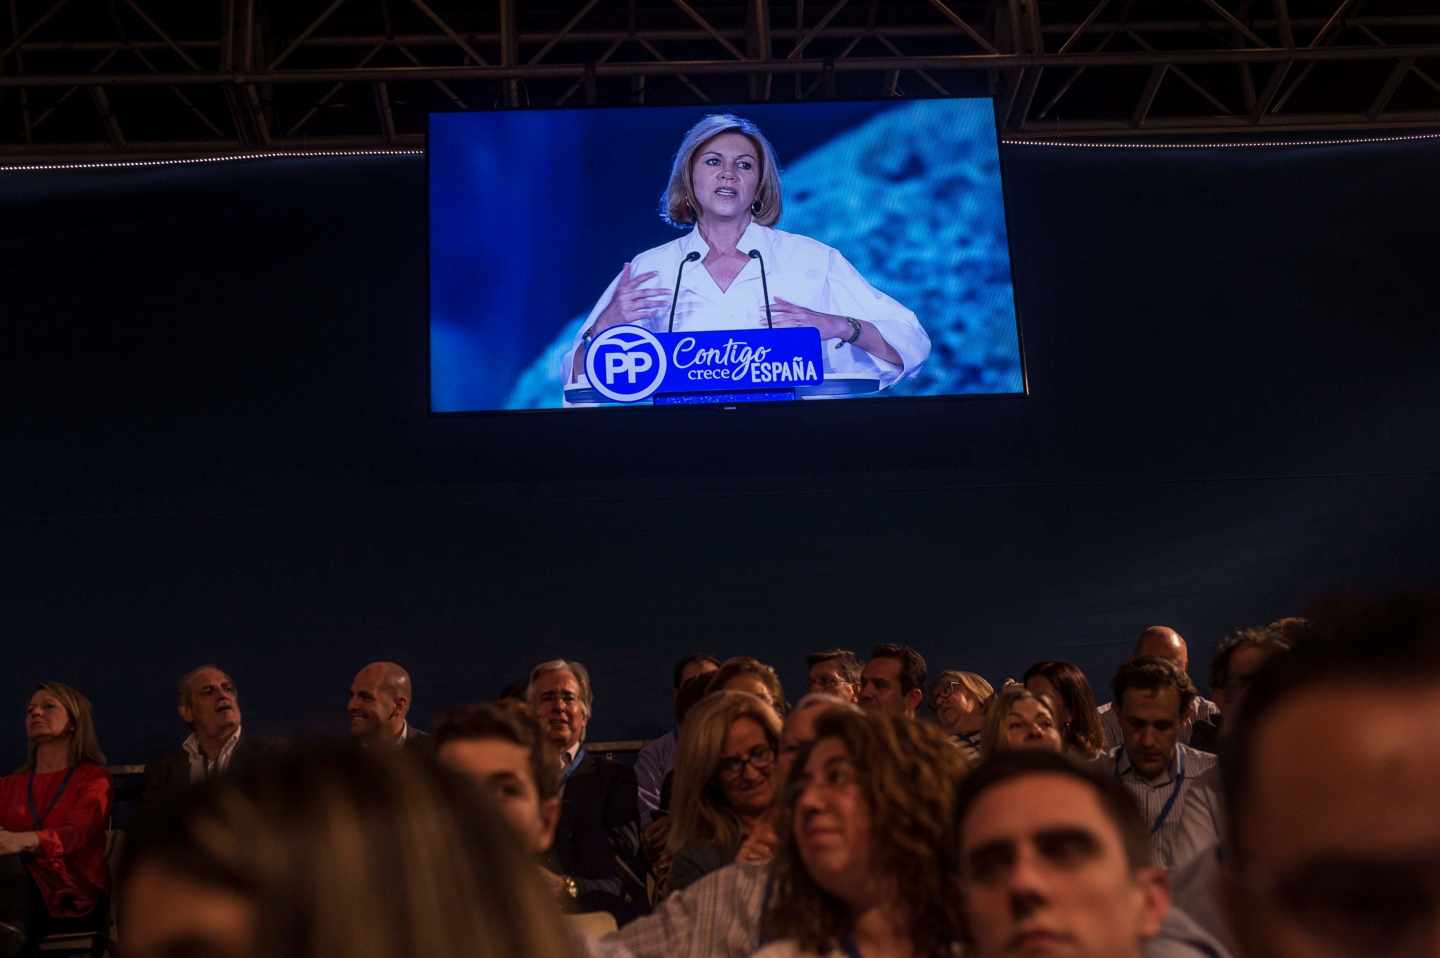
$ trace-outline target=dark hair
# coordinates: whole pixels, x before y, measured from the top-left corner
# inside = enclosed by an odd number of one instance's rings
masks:
[[[912,690],[918,689],[925,690],[927,664],[922,655],[910,646],[891,643],[884,643],[875,646],[871,652],[870,659],[887,658],[899,660],[901,664],[900,679],[901,691],[908,694]]]
[[[852,650],[837,648],[811,653],[806,656],[807,670],[823,662],[837,661],[844,680],[853,685],[859,685],[862,666],[858,658]]]
[[[840,945],[854,925],[846,907],[813,881],[801,858],[794,833],[795,806],[807,782],[803,770],[815,745],[829,738],[839,739],[846,747],[871,819],[871,855],[876,871],[894,876],[915,953],[926,958],[949,958],[961,926],[960,902],[955,893],[958,863],[954,808],[955,785],[968,771],[967,761],[938,726],[887,714],[835,708],[817,718],[814,740],[801,749],[786,788],[778,820],[780,846],[771,868],[772,892],[760,926],[765,939],[795,938],[802,948],[823,953]]]
[[[1188,715],[1194,701],[1198,696],[1198,691],[1186,673],[1182,671],[1171,661],[1153,656],[1141,656],[1132,659],[1120,667],[1114,678],[1112,688],[1115,713],[1118,719],[1122,710],[1124,693],[1130,689],[1158,692],[1166,688],[1174,688],[1178,694],[1181,719]]]
[[[452,741],[484,739],[499,739],[527,749],[533,781],[541,800],[549,800],[560,793],[559,755],[543,733],[541,727],[528,706],[521,702],[507,700],[499,702],[460,706],[439,716],[433,735],[437,749]]]
[[[1022,684],[1027,684],[1032,677],[1038,676],[1044,678],[1055,688],[1070,716],[1069,724],[1061,729],[1063,741],[1066,747],[1088,758],[1095,758],[1104,748],[1104,731],[1092,689],[1082,670],[1075,664],[1067,661],[1045,660],[1033,664],[1023,675]]]
[[[1228,832],[1226,838],[1237,862],[1249,854],[1240,839],[1248,808],[1257,743],[1267,719],[1287,703],[1310,689],[1327,684],[1374,684],[1398,687],[1440,684],[1440,592],[1403,593],[1378,601],[1347,602],[1312,618],[1312,633],[1289,654],[1270,657],[1248,687],[1235,720],[1226,719],[1227,737],[1222,740],[1220,752],[1221,777]],[[1344,769],[1331,769],[1333,774],[1344,775]]]
[[[782,718],[787,710],[782,685],[777,672],[773,667],[755,658],[748,656],[739,656],[726,660],[717,671],[708,674],[710,692],[723,690],[729,681],[741,675],[751,675],[756,677],[766,688],[771,698],[771,705]]]
[[[1278,624],[1305,620],[1280,620],[1270,626],[1241,628],[1232,632],[1222,639],[1211,662],[1208,679],[1211,691],[1223,689],[1228,684],[1230,675],[1230,660],[1237,651],[1246,648],[1264,649],[1272,653],[1291,651],[1292,643],[1285,633],[1276,628]]]
[[[707,653],[691,652],[676,662],[673,668],[672,689],[678,690],[682,683],[682,677],[684,670],[692,664],[698,662],[705,662],[712,663],[718,668],[721,664],[719,659]]]
[[[688,678],[684,681],[674,695],[675,720],[677,728],[682,725],[689,711],[709,693],[711,676],[716,673],[705,673]]]
[[[994,787],[1027,775],[1052,774],[1065,776],[1089,786],[1093,791],[1105,815],[1116,828],[1132,871],[1152,865],[1154,860],[1147,826],[1133,798],[1117,780],[1103,771],[1100,764],[1079,761],[1061,753],[1032,749],[997,752],[961,783],[957,791],[956,816],[958,843],[963,847],[965,817],[984,793]]]

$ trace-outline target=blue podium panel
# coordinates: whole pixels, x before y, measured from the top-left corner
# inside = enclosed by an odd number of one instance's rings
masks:
[[[585,369],[588,385],[604,398],[618,403],[635,403],[662,396],[696,397],[710,394],[771,393],[770,398],[792,398],[797,388],[821,386],[824,378],[819,332],[811,327],[745,329],[655,333],[641,326],[625,324],[609,328],[593,339],[586,354]],[[686,403],[706,401],[687,397]]]

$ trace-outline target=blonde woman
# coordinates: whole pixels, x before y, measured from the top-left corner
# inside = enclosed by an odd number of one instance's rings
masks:
[[[986,758],[999,751],[1036,748],[1059,752],[1064,749],[1060,729],[1051,706],[1047,700],[1036,695],[1021,685],[1014,684],[1006,687],[993,701],[987,713],[980,744],[982,756]]]
[[[670,890],[680,890],[707,874],[732,862],[748,834],[763,825],[775,801],[778,778],[776,767],[782,721],[769,703],[747,692],[717,691],[706,697],[685,719],[677,752],[671,826],[666,847],[674,855],[669,878]]]
[[[181,953],[233,958],[576,958],[576,949],[531,860],[483,790],[410,750],[335,749],[292,752],[208,782],[140,821],[130,830],[119,874],[122,946],[126,958],[160,958]]]
[[[574,382],[584,375],[586,353],[592,340],[606,329],[623,324],[638,324],[654,331],[753,329],[763,327],[810,327],[818,330],[825,372],[874,376],[884,389],[914,372],[930,354],[931,342],[912,311],[870,285],[838,251],[815,240],[774,228],[783,209],[780,171],[774,149],[754,122],[722,113],[704,117],[682,136],[661,201],[661,218],[673,227],[690,230],[681,238],[639,254],[626,263],[592,309],[564,362],[565,382]]]
[[[26,761],[15,773],[0,779],[0,856],[18,856],[24,867],[22,901],[28,901],[22,934],[33,944],[46,935],[61,932],[92,932],[102,930],[108,920],[107,895],[110,887],[105,848],[111,801],[111,783],[96,733],[90,701],[78,691],[60,683],[48,682],[37,684],[28,700],[24,716],[28,747]]]
[[[973,766],[980,760],[980,740],[988,707],[996,692],[988,681],[976,673],[953,670],[946,670],[941,673],[932,686],[930,696],[931,706],[941,727],[948,733]]]

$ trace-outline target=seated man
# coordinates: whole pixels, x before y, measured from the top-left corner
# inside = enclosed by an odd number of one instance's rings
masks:
[[[594,701],[587,669],[579,662],[552,660],[533,668],[526,697],[555,753],[563,790],[555,839],[546,860],[558,892],[568,897],[570,910],[581,912],[606,911],[622,925],[646,910],[645,861],[640,849],[640,818],[635,770],[587,751],[583,745]]]
[[[960,822],[960,894],[970,940],[966,955],[983,958],[1017,955],[1069,954],[1100,958],[1139,958],[1143,955],[1224,955],[1222,950],[1170,908],[1164,871],[1154,864],[1146,826],[1123,788],[1097,767],[1046,751],[1028,750],[1000,754],[961,783],[956,812]]]
[[[862,708],[914,718],[926,695],[926,662],[919,652],[909,646],[886,643],[875,647],[862,672],[858,701]]]
[[[1227,732],[1222,771],[1228,819],[1225,891],[1232,925],[1247,958],[1314,958],[1440,954],[1440,817],[1435,810],[1440,791],[1440,619],[1440,595],[1408,595],[1314,619],[1324,640],[1304,642],[1258,675],[1246,691],[1239,726]]]
[[[412,701],[410,673],[394,662],[381,661],[368,664],[357,674],[351,684],[347,710],[352,740],[363,748],[378,745],[404,746],[432,753],[434,746],[428,734],[408,724],[407,717]]]
[[[662,785],[667,775],[672,771],[677,742],[677,729],[672,729],[665,734],[647,743],[638,754],[635,764],[638,788],[638,798],[643,824],[648,825],[660,807]],[[716,671],[720,666],[719,660],[706,654],[691,653],[674,664],[672,686],[672,709],[679,691],[686,681],[696,676]]]
[[[836,648],[808,654],[806,658],[809,681],[809,692],[830,694],[852,702],[858,701],[861,679],[862,666],[854,652],[847,649]]]
[[[178,683],[178,714],[192,732],[179,748],[147,763],[143,786],[143,803],[147,805],[167,799],[195,784],[226,771],[236,762],[244,763],[263,755],[275,746],[255,738],[242,738],[241,713],[236,686],[230,676],[214,665],[203,665],[187,673]]]
[[[1122,724],[1124,743],[1098,759],[1109,775],[1121,783],[1139,806],[1148,828],[1155,861],[1166,869],[1181,865],[1215,845],[1220,829],[1217,783],[1208,775],[1218,761],[1213,754],[1198,751],[1178,742],[1181,729],[1197,692],[1187,675],[1166,659],[1142,656],[1125,664],[1117,673],[1112,686]]]
[[[1188,674],[1188,645],[1177,631],[1167,626],[1151,626],[1141,632],[1134,645],[1133,657],[1156,657],[1169,660],[1183,673]],[[1200,724],[1213,721],[1219,712],[1219,706],[1197,694],[1190,707],[1179,735],[1181,744],[1190,744],[1194,729]],[[1114,749],[1123,743],[1121,722],[1113,700],[1102,705],[1098,709],[1103,724],[1106,750]]]

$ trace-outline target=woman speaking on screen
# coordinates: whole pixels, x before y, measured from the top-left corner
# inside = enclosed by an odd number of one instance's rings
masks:
[[[884,389],[914,372],[930,353],[930,339],[911,310],[869,284],[837,250],[810,238],[773,228],[783,212],[781,184],[774,149],[754,123],[732,115],[709,115],[689,129],[677,150],[661,205],[662,218],[677,228],[694,227],[681,238],[634,256],[599,298],[565,360],[566,382],[583,378],[589,342],[609,327],[633,323],[657,332],[811,326],[819,331],[825,374],[874,377]],[[767,284],[770,298],[768,319],[764,290]]]

